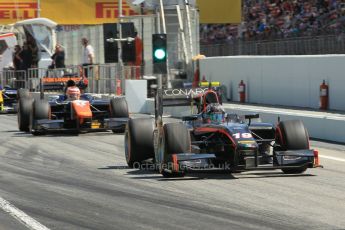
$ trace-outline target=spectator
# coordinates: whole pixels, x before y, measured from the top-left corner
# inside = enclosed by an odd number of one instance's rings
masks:
[[[13,61],[14,70],[16,71],[23,70],[23,63],[22,50],[20,46],[18,45],[17,44],[14,48]]]
[[[28,44],[26,42],[23,44],[23,48],[20,55],[22,59],[23,63],[22,61],[22,69],[27,71],[30,67],[31,69],[32,63],[32,52],[29,48]]]
[[[242,10],[243,20],[241,25],[230,25],[232,24],[222,25],[217,24],[211,25],[204,25],[200,26],[201,37],[201,43],[205,44],[210,43],[214,43],[233,42],[237,39],[248,40],[264,40],[304,36],[313,36],[332,33],[337,34],[345,30],[345,9],[342,1],[336,0],[308,0],[304,1],[300,0],[244,0]],[[232,34],[231,39],[228,39],[230,34]]]
[[[65,68],[65,54],[63,49],[61,45],[57,44],[55,47],[55,51],[51,58],[52,59],[52,63],[51,67],[54,68]]]
[[[54,70],[54,76],[57,77],[62,77],[64,74],[64,70],[61,69],[64,68],[65,68],[65,54],[63,49],[61,45],[57,44],[55,47],[55,51],[51,58],[52,60],[52,64],[48,67],[51,69],[60,69],[58,70]]]
[[[26,44],[28,45],[28,49],[30,50],[32,55],[31,62],[31,68],[37,68],[39,59],[40,58],[39,55],[38,48],[36,42],[32,36],[30,35],[31,36],[27,36],[27,39]]]
[[[81,43],[82,41],[83,48],[82,61],[82,65],[84,68],[85,74],[84,74],[87,78],[88,76],[89,69],[90,71],[92,67],[91,66],[94,62],[94,51],[93,47],[89,44],[89,42],[87,38],[82,38]]]
[[[16,45],[14,49],[15,49],[15,51],[13,55],[13,62],[15,73],[15,88],[17,89],[26,87],[25,86],[25,74],[27,74],[23,71],[24,69],[24,65],[23,61],[22,50],[20,46],[18,45]]]

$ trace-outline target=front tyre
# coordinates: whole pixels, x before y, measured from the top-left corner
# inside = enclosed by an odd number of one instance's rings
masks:
[[[127,102],[125,98],[126,97],[118,97],[116,98],[112,98],[110,101],[110,117],[113,118],[127,118],[129,117],[128,106]],[[124,133],[127,126],[123,125],[122,126],[112,129],[113,133]]]
[[[40,99],[36,100],[34,100],[31,112],[30,121],[30,130],[33,135],[40,135],[44,134],[40,131],[36,129],[36,124],[37,120],[41,120],[46,119],[46,120],[50,119],[50,106],[48,101]]]
[[[138,118],[136,119],[129,119],[127,129],[125,133],[125,153],[126,161],[129,167],[133,168],[141,165],[142,161],[149,159],[154,157],[153,134],[154,127],[154,123],[153,119],[149,118]]]
[[[29,125],[30,127],[30,119],[33,101],[32,99],[27,97],[22,97],[24,98],[20,98],[18,102],[18,109],[17,114],[18,126],[19,130],[25,132],[29,132],[30,130]]]
[[[276,130],[276,142],[278,145],[278,147],[275,147],[275,150],[285,151],[290,150],[294,150],[309,149],[309,136],[307,131],[303,124],[301,120],[290,120],[288,121],[283,121],[278,124]],[[306,171],[307,165],[302,167],[294,168],[285,168],[281,170],[287,174],[300,174]]]
[[[161,149],[161,154],[160,171],[163,176],[168,178],[173,177],[183,177],[185,173],[179,167],[173,155],[174,154],[191,152],[191,140],[190,133],[186,126],[182,123],[168,123],[163,126],[163,135],[164,141],[161,142],[164,149]]]

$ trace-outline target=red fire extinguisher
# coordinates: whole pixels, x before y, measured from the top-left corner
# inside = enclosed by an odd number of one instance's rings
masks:
[[[322,83],[320,86],[320,109],[323,110],[327,110],[328,108],[328,102],[329,98],[328,95],[329,89],[328,85],[324,82],[326,81],[324,79]]]
[[[119,79],[117,79],[116,82],[116,95],[119,96],[122,94],[121,84],[121,80]]]
[[[240,101],[241,103],[245,103],[246,95],[246,86],[244,82],[243,81],[242,79],[238,86],[238,90]]]

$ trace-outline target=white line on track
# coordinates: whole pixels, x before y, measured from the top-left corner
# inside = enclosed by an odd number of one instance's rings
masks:
[[[48,228],[41,224],[37,221],[26,214],[1,197],[0,198],[0,208],[22,223],[27,227],[32,230],[49,230]]]
[[[332,160],[338,161],[345,162],[345,159],[343,158],[334,157],[322,155],[319,155],[319,157]]]

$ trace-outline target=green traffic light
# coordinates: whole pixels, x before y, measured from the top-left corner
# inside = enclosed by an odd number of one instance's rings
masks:
[[[157,59],[161,60],[165,58],[166,54],[165,50],[161,49],[158,49],[154,51],[154,57]]]

